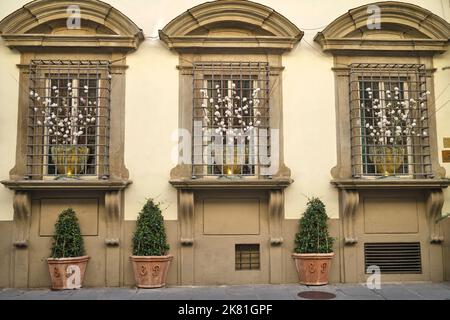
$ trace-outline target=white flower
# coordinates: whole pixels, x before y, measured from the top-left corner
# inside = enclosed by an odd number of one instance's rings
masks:
[[[423,136],[427,136],[427,131],[423,131]]]
[[[37,123],[38,125],[42,125],[42,122],[38,120]]]

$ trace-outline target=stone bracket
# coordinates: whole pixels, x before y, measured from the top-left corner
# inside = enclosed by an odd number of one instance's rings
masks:
[[[440,226],[437,220],[440,218],[444,202],[444,197],[442,189],[437,189],[435,190],[431,190],[428,195],[426,202],[427,218],[428,224],[430,231],[430,243],[440,244],[445,240],[441,233]]]
[[[283,190],[278,189],[276,190],[269,190],[269,208],[270,230],[270,242],[272,246],[277,246],[281,245],[284,241],[282,234],[282,223],[283,215],[284,199],[284,195]]]
[[[120,206],[121,200],[121,191],[111,191],[105,193],[105,207],[107,231],[107,236],[104,243],[108,246],[118,246],[120,243],[120,214],[121,210]]]
[[[183,246],[192,246],[194,243],[194,233],[193,229],[194,209],[194,190],[187,190],[179,189],[179,217],[181,228],[181,234],[180,241]]]
[[[343,209],[344,237],[345,245],[353,245],[357,243],[357,239],[355,235],[355,229],[354,225],[355,221],[355,217],[359,204],[360,199],[358,190],[342,190],[341,193],[342,197]]]
[[[20,191],[16,191],[14,197],[13,201],[14,215],[14,222],[15,228],[13,244],[16,248],[26,248],[28,247],[30,227],[31,221],[31,200],[29,192]]]

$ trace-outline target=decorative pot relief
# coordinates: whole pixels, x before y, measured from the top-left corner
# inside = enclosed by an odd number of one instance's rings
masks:
[[[56,266],[53,270],[53,273],[55,278],[59,278],[60,277],[60,273],[58,268]]]
[[[141,266],[140,275],[143,277],[145,277],[148,273],[147,269],[145,265],[143,265]]]
[[[160,274],[160,265],[155,265],[152,270],[153,271],[152,274],[153,277],[158,277]]]

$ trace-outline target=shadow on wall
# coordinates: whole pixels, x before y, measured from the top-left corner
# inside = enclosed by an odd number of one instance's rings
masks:
[[[446,281],[450,281],[450,216],[446,216],[448,217],[441,222],[441,226],[443,229],[444,241],[443,245],[444,265],[444,280]]]

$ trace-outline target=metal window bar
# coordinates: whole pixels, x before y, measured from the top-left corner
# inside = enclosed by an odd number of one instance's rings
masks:
[[[110,98],[111,86],[111,63],[107,61],[79,60],[32,60],[29,67],[29,106],[27,124],[27,171],[30,179],[52,179],[64,176],[75,176],[107,178],[109,174]]]
[[[428,100],[427,81],[430,79],[424,64],[379,64],[359,63],[350,65],[349,93],[351,134],[352,166],[352,173],[354,177],[386,177],[391,176],[421,178],[428,178],[432,176],[429,134],[429,115],[427,105]]]
[[[263,166],[267,167],[270,165],[260,163],[259,155],[262,148],[267,148],[265,154],[270,157],[270,147],[269,64],[261,62],[200,62],[193,65],[193,117],[192,176],[197,177],[220,176],[259,176]]]
[[[260,270],[260,244],[235,244],[235,270]]]

